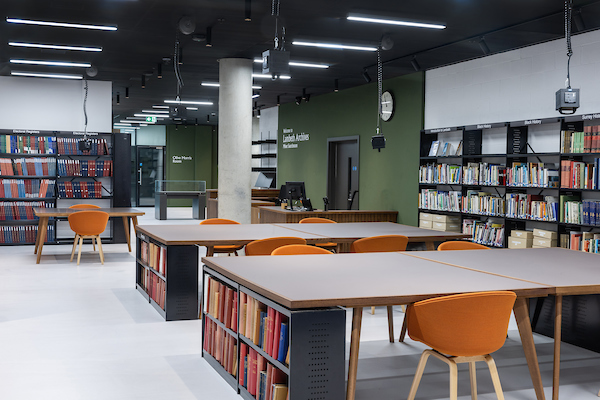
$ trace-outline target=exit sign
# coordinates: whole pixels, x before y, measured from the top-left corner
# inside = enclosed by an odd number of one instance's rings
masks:
[[[146,118],[146,122],[148,122],[155,123],[156,121],[156,117],[148,116]]]

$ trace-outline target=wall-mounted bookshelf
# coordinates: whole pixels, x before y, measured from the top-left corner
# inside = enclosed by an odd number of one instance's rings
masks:
[[[517,231],[539,229],[556,232],[559,237],[558,245],[595,251],[600,245],[600,113],[556,118],[540,119],[425,130],[421,132],[419,183],[419,207],[421,212],[452,216],[454,222],[459,222],[464,233],[488,231],[495,241],[482,241],[489,246],[508,247],[507,239],[513,230]],[[501,232],[502,238],[495,236]]]

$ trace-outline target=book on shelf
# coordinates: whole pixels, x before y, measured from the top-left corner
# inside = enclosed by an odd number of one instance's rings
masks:
[[[461,140],[458,145],[455,153],[456,156],[462,156],[462,153],[463,141]]]
[[[440,141],[433,141],[430,148],[429,155],[430,157],[434,157],[438,155],[438,151],[440,146]]]
[[[452,148],[452,144],[448,142],[446,142],[443,147],[442,156],[444,156],[444,157],[453,155]]]

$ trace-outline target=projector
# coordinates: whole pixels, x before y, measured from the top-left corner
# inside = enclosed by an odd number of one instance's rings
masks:
[[[263,57],[262,74],[271,74],[271,76],[275,78],[281,75],[285,74],[289,74],[289,70],[290,52],[281,50],[268,50],[263,52]]]
[[[579,106],[579,95],[580,89],[566,88],[568,89],[559,89],[556,93],[556,110],[563,114],[574,114]]]
[[[172,120],[172,121],[176,123],[179,122],[183,122],[186,120],[187,114],[186,107],[183,105],[177,105],[169,107],[169,116]]]
[[[83,152],[90,151],[91,149],[92,144],[90,139],[83,139],[78,142],[78,147],[79,151]]]
[[[379,152],[381,148],[385,148],[386,142],[384,135],[375,135],[374,137],[373,135],[371,141],[373,149],[378,149]]]

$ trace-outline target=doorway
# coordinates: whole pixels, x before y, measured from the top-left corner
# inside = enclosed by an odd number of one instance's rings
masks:
[[[155,195],[155,181],[164,179],[164,146],[136,146],[135,179],[132,179],[132,182],[136,182],[135,189],[135,200],[134,202],[137,207],[149,206],[153,207],[155,204],[154,193]]]
[[[329,199],[329,208],[332,209],[342,210],[359,209],[358,193],[359,183],[359,136],[328,138],[328,174],[327,195]]]

